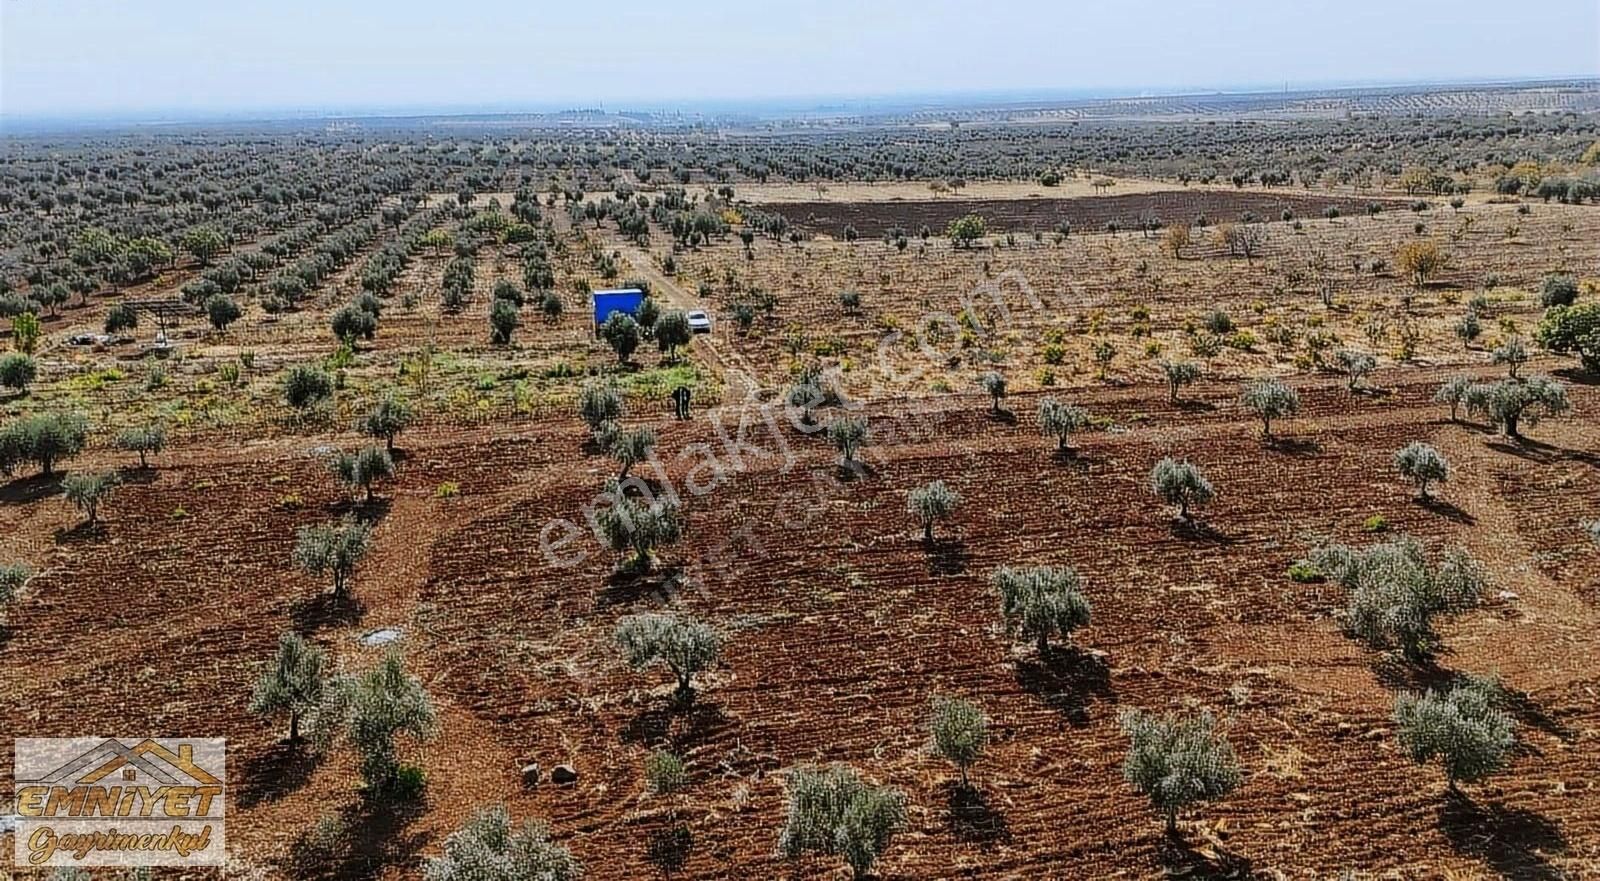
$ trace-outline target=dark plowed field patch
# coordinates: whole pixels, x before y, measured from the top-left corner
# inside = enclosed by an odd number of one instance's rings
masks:
[[[914,235],[925,225],[941,234],[950,221],[972,212],[985,217],[991,230],[1017,232],[1052,232],[1063,220],[1071,224],[1072,231],[1101,232],[1113,221],[1121,230],[1136,230],[1148,216],[1167,224],[1198,221],[1202,216],[1212,223],[1237,220],[1247,211],[1265,220],[1278,220],[1286,209],[1301,218],[1321,218],[1326,207],[1336,207],[1345,218],[1365,213],[1368,202],[1378,202],[1390,211],[1404,204],[1392,199],[1354,199],[1347,195],[1332,196],[1286,192],[1202,190],[1195,189],[1094,197],[999,200],[966,200],[948,199],[905,201],[783,203],[758,206],[764,211],[779,213],[812,232],[842,237],[846,226],[853,226],[863,237],[877,237],[896,226]]]

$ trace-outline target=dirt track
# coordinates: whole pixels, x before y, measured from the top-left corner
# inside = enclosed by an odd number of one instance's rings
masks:
[[[46,570],[19,603],[0,649],[0,709],[36,735],[118,727],[228,736],[240,810],[229,831],[235,851],[288,877],[416,877],[415,860],[476,805],[506,799],[517,816],[544,816],[600,879],[659,876],[645,859],[648,834],[668,827],[665,806],[642,796],[642,757],[666,743],[688,758],[693,785],[678,811],[695,835],[684,878],[818,877],[833,863],[781,864],[772,854],[783,807],[778,771],[803,761],[846,760],[911,794],[911,827],[888,851],[883,878],[1157,876],[1167,865],[1321,878],[1348,867],[1538,878],[1594,869],[1600,859],[1600,710],[1595,701],[1600,557],[1576,528],[1600,495],[1594,388],[1574,387],[1575,419],[1542,424],[1520,448],[1446,421],[1429,399],[1440,376],[1416,371],[1378,377],[1390,395],[1351,397],[1334,383],[1305,384],[1303,416],[1283,426],[1292,443],[1264,450],[1223,385],[1196,391],[1197,404],[1175,409],[1156,388],[1091,389],[1072,396],[1122,428],[1084,437],[1076,460],[1056,461],[1032,424],[1032,398],[1012,400],[1018,423],[991,418],[976,396],[873,405],[869,477],[840,483],[823,442],[786,432],[794,466],[745,456],[746,469],[708,496],[689,496],[683,450],[696,441],[723,448],[707,419],[658,425],[667,478],[686,496],[687,540],[662,556],[688,583],[673,600],[732,633],[730,648],[692,714],[668,712],[664,676],[627,672],[607,641],[617,617],[662,603],[661,580],[615,581],[603,551],[566,570],[543,560],[536,537],[550,517],[575,517],[612,466],[582,453],[575,419],[407,436],[398,485],[385,489],[376,548],[354,582],[365,609],[352,613],[327,606],[324,585],[289,567],[293,530],[345,507],[312,451],[327,438],[285,438],[244,450],[180,448],[111,499],[103,533],[74,531],[75,516],[48,485],[26,480],[5,487],[6,551]],[[407,629],[402,646],[440,704],[444,735],[419,753],[431,776],[425,812],[394,821],[360,812],[347,753],[318,764],[285,759],[273,728],[245,712],[249,683],[283,628],[311,631],[347,669],[375,659],[353,637],[385,624]],[[1285,570],[1316,532],[1367,542],[1358,525],[1374,512],[1409,534],[1461,543],[1488,561],[1502,599],[1448,626],[1438,672],[1390,666],[1337,631],[1337,589],[1289,582]],[[1248,773],[1239,792],[1195,815],[1185,852],[1163,846],[1158,821],[1120,779],[1119,708],[1194,705],[1221,711]],[[1394,747],[1389,694],[1457,672],[1496,671],[1518,692],[1521,749],[1510,770],[1448,803],[1437,769],[1412,767]],[[1096,617],[1073,652],[1045,665],[1003,640],[987,575],[998,564],[1071,562],[1086,574]],[[951,771],[926,753],[922,719],[935,692],[979,699],[993,720],[994,744],[975,770],[985,802],[952,811]],[[1165,453],[1193,457],[1222,491],[1202,536],[1177,532],[1143,485],[1151,462]],[[1414,438],[1436,443],[1457,467],[1443,508],[1419,508],[1389,470],[1391,451]],[[903,510],[907,488],[942,477],[966,499],[935,551],[921,547]],[[292,842],[323,814],[341,814],[356,832],[347,852],[321,864],[288,863]],[[575,763],[578,786],[522,792],[515,769],[526,761]],[[459,482],[459,498],[438,497],[441,482]]]

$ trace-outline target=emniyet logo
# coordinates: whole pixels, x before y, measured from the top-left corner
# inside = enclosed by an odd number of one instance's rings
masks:
[[[213,866],[225,863],[226,741],[220,738],[18,738],[15,743],[15,861],[20,866]]]

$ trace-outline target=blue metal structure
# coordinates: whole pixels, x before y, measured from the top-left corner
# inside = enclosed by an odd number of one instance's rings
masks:
[[[641,290],[633,288],[594,291],[592,295],[594,325],[597,330],[613,313],[621,312],[635,318],[645,296]]]

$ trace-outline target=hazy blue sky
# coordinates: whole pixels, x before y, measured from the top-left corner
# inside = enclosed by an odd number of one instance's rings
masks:
[[[312,110],[455,105],[593,106],[724,99],[1022,89],[1202,88],[1600,74],[1600,3],[1595,0],[1195,0],[900,2],[809,0],[791,4],[710,0],[688,3],[509,0],[275,0],[0,0],[0,114],[16,116],[219,110]]]

